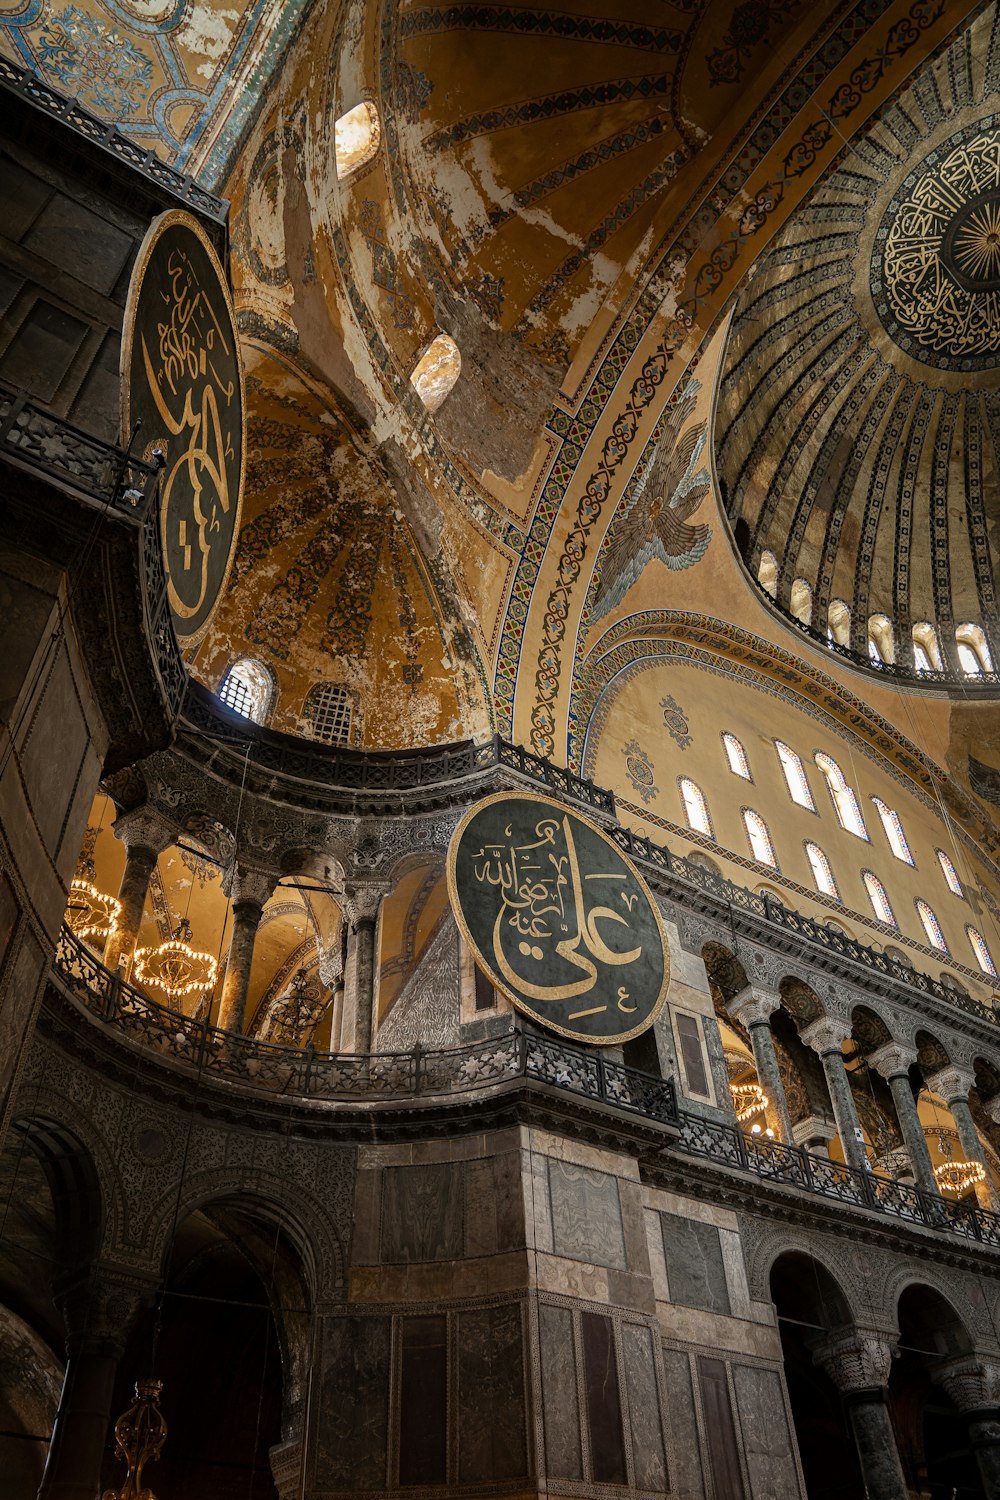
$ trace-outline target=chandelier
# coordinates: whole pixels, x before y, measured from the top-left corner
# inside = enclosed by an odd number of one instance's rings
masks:
[[[133,975],[143,985],[159,987],[167,996],[174,1003],[186,995],[207,990],[214,985],[217,973],[217,961],[214,956],[196,950],[190,945],[191,927],[185,918],[177,926],[174,937],[155,948],[141,948],[136,950]]]
[[[100,892],[95,885],[85,878],[77,877],[72,880],[70,887],[70,898],[67,906],[66,919],[72,930],[81,938],[107,938],[115,928],[121,911],[121,905],[118,899]]]
[[[977,1161],[952,1160],[943,1163],[934,1169],[934,1176],[942,1191],[960,1193],[976,1183],[984,1180],[986,1175],[984,1165]]]
[[[731,1084],[731,1093],[737,1120],[743,1122],[758,1114],[764,1113],[770,1101],[758,1083]]]

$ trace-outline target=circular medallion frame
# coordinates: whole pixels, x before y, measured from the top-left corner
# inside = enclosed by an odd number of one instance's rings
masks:
[[[670,979],[670,947],[658,906],[642,874],[612,839],[579,811],[556,799],[534,793],[496,792],[466,811],[452,835],[446,860],[449,899],[462,936],[483,972],[516,1009],[555,1034],[596,1046],[614,1046],[633,1039],[653,1025],[664,1004]],[[520,938],[515,955],[504,951],[499,928],[507,911],[518,915],[507,923]],[[637,956],[611,944],[620,927],[642,936]],[[549,985],[534,984],[523,971],[536,962],[548,970]],[[502,803],[525,811],[518,828],[500,812]],[[587,882],[605,882],[598,890],[604,904],[587,904]],[[604,862],[611,855],[611,869],[589,869],[598,852]],[[514,884],[517,901],[498,894]],[[567,899],[571,899],[574,911],[563,924]],[[621,1018],[620,1030],[607,1025],[612,1016]],[[511,863],[503,874],[504,844]],[[525,838],[538,840],[534,845],[514,842]],[[546,955],[545,939],[556,940]],[[477,901],[467,894],[478,885]],[[519,975],[511,960],[522,963]],[[556,939],[556,928],[568,934]]]
[[[132,272],[126,305],[120,358],[122,443],[128,445],[135,420],[140,420],[140,455],[149,463],[158,449],[166,463],[161,475],[159,527],[173,628],[181,647],[188,648],[202,639],[229,581],[240,528],[246,464],[246,411],[243,367],[233,305],[225,273],[209,237],[197,219],[185,210],[171,210],[153,220],[140,246]]]

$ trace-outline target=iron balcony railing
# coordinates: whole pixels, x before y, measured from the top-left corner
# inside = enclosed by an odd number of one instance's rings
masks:
[[[166,1060],[187,1066],[203,1076],[290,1097],[330,1102],[397,1102],[408,1098],[464,1094],[524,1077],[662,1124],[676,1125],[678,1116],[674,1084],[551,1037],[514,1031],[463,1047],[436,1050],[417,1047],[405,1052],[347,1055],[278,1046],[222,1030],[156,1003],[103,965],[68,928],[63,928],[54,961],[55,974],[72,996],[96,1018]]]

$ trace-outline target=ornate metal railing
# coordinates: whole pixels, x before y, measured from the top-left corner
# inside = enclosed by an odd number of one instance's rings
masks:
[[[228,218],[228,202],[206,191],[191,177],[169,167],[152,152],[144,149],[123,134],[112,124],[99,118],[81,105],[78,100],[64,94],[42,81],[36,73],[0,56],[0,83],[51,117],[57,118],[81,136],[99,146],[204,216],[224,227]]]
[[[835,1201],[864,1208],[931,1229],[948,1231],[1000,1249],[1000,1216],[970,1200],[953,1201],[898,1182],[879,1173],[862,1171],[783,1143],[746,1135],[739,1127],[681,1112],[681,1133],[674,1146],[684,1153],[712,1159],[716,1164],[751,1173],[777,1187],[794,1188]]]
[[[63,929],[53,964],[56,975],[73,997],[99,1020],[163,1058],[196,1070],[200,1075],[296,1098],[341,1102],[374,1102],[462,1094],[519,1079],[528,1079],[665,1124],[675,1124],[678,1116],[674,1084],[551,1037],[515,1031],[459,1048],[353,1055],[284,1048],[227,1032],[160,1005],[107,969],[67,927]]]
[[[157,487],[158,468],[128,454],[118,446],[98,438],[51,413],[24,393],[0,384],[0,453],[14,462],[49,475],[90,499],[141,522],[146,516]]]

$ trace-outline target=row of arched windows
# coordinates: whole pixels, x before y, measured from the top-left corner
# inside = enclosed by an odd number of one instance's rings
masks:
[[[341,683],[317,683],[308,690],[302,708],[302,731],[310,737],[329,744],[350,745],[355,721],[355,693]],[[243,658],[231,666],[226,672],[219,689],[220,700],[237,713],[257,724],[264,724],[272,712],[277,694],[277,685],[273,674],[264,663],[252,658]]]
[[[980,626],[972,622],[964,622],[955,627],[955,650],[960,669],[966,676],[978,676],[995,671],[985,634]],[[913,624],[910,632],[914,665],[918,673],[941,671],[946,669],[938,631],[929,621]],[[893,622],[885,614],[873,614],[867,621],[868,656],[875,664],[893,665],[897,659],[897,637]],[[851,611],[845,600],[833,599],[827,609],[826,636],[829,643],[850,647]],[[813,626],[814,605],[812,588],[806,579],[799,577],[793,581],[789,597],[789,612],[807,626]],[[758,580],[767,593],[776,599],[779,572],[777,559],[773,553],[764,551],[758,569]]]

